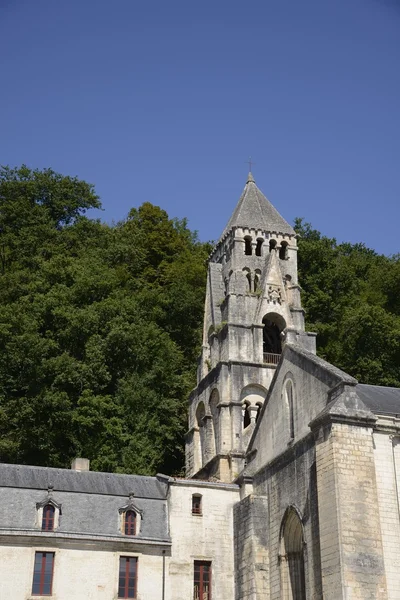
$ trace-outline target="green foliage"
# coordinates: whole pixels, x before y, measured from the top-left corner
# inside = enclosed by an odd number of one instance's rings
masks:
[[[335,239],[324,237],[309,224],[297,218],[294,229],[300,234],[299,247],[299,278],[303,291],[302,297],[309,329],[318,332],[317,343],[318,353],[326,359],[363,382],[378,385],[400,386],[400,256],[388,257],[379,255],[362,244],[337,243]]]
[[[85,216],[87,209],[101,207],[92,185],[48,170],[34,172],[23,166],[18,169],[0,168],[0,461],[67,467],[77,454],[90,458],[94,469],[152,474],[156,472],[177,473],[182,469],[187,395],[194,382],[196,360],[200,346],[206,275],[206,261],[211,246],[200,243],[185,221],[170,219],[165,211],[148,203],[130,211],[127,219],[113,227]],[[400,257],[386,258],[359,244],[337,244],[298,219],[296,227],[301,234],[299,258],[300,276],[309,327],[318,332],[319,353],[364,382],[400,386]]]
[[[90,457],[94,469],[142,473],[177,472],[182,468],[187,395],[194,382],[194,366],[200,340],[199,325],[202,319],[208,246],[200,243],[184,221],[170,220],[164,210],[147,203],[131,211],[127,220],[112,227],[82,216],[88,208],[100,206],[90,184],[59,175],[49,170],[39,172],[23,168],[0,171],[0,250],[1,254],[0,327],[0,461],[67,467],[75,455]]]

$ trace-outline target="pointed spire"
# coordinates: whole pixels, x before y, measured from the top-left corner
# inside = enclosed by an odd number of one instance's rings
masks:
[[[265,231],[294,235],[295,233],[293,229],[284,219],[265,196],[258,188],[250,170],[247,180],[245,188],[227,225],[221,237],[223,238],[229,230],[235,227],[244,227],[264,230]]]
[[[250,171],[247,178],[247,183],[246,181],[247,185],[249,183],[255,183],[255,181],[251,171]]]

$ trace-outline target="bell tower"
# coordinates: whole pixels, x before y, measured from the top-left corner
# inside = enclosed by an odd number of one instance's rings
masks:
[[[243,468],[245,452],[253,430],[286,341],[299,344],[315,354],[315,335],[304,331],[304,318],[297,276],[297,240],[295,232],[256,186],[253,176],[249,173],[246,185],[237,205],[224,231],[209,258],[202,349],[198,367],[197,384],[189,398],[189,429],[186,435],[186,476],[204,479],[214,478],[226,482],[232,482]]]

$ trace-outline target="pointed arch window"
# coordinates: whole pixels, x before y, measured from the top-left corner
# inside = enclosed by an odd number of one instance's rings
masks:
[[[299,516],[294,507],[289,507],[286,512],[282,522],[281,533],[279,561],[280,562],[281,596],[282,600],[306,600],[305,571],[304,546],[303,526]]]
[[[42,524],[41,527],[42,531],[52,531],[54,530],[55,518],[55,507],[51,504],[46,504],[43,508],[42,520]]]

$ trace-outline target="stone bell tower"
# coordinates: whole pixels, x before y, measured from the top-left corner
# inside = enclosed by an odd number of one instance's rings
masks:
[[[226,482],[232,482],[243,468],[246,449],[286,341],[299,344],[315,353],[315,336],[304,331],[304,316],[297,277],[297,243],[295,231],[282,217],[257,187],[250,172],[246,185],[237,205],[222,235],[210,256],[207,283],[202,350],[198,368],[197,385],[189,398],[189,429],[186,435],[186,476],[204,479],[214,478]]]

